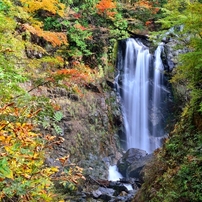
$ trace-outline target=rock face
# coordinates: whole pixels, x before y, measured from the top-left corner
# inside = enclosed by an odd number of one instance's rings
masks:
[[[151,161],[153,157],[153,154],[148,154],[150,155],[147,155],[141,158],[136,161],[133,162],[128,168],[126,172],[126,176],[128,177],[137,178],[142,182],[143,181],[142,178],[141,172],[145,165]]]
[[[134,148],[130,148],[130,150],[129,148],[125,154],[124,154],[122,158],[118,160],[117,165],[119,171],[124,177],[128,177],[126,176],[130,173],[128,173],[128,168],[136,162],[139,162],[140,165],[141,159],[147,155],[146,151],[139,149]]]

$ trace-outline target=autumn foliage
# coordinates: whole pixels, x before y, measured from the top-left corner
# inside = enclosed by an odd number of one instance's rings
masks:
[[[23,8],[28,12],[33,13],[40,10],[44,10],[49,12],[53,14],[57,14],[61,16],[65,15],[64,14],[65,5],[61,3],[57,0],[26,0],[20,0],[23,5]]]
[[[71,88],[73,87],[76,92],[79,93],[80,93],[79,87],[88,85],[90,83],[95,81],[95,71],[93,70],[88,66],[78,61],[73,61],[72,64],[72,68],[68,69],[69,68],[65,68],[57,70],[54,72],[52,72],[51,77],[54,80],[62,80],[64,86]]]
[[[116,12],[112,10],[115,9],[116,9],[116,5],[115,2],[114,2],[111,0],[101,0],[96,6],[96,7],[98,10],[98,14],[103,14],[110,17],[115,17],[113,16],[117,13]]]
[[[67,165],[69,166],[69,170],[65,170],[60,176],[55,177],[54,174],[59,171],[57,167],[49,167],[44,164],[46,151],[55,144],[59,144],[63,142],[63,138],[49,135],[50,134],[44,135],[34,132],[35,126],[31,122],[31,118],[35,117],[41,110],[31,111],[26,107],[20,108],[16,107],[14,103],[10,103],[1,108],[0,109],[0,119],[1,117],[0,126],[0,200],[19,201],[23,202],[32,201],[42,201],[40,202],[54,201],[56,196],[53,191],[54,186],[53,181],[58,180],[63,183],[67,183],[72,184],[72,186],[76,185],[81,179],[85,180],[82,174],[83,169],[75,165],[69,165],[68,162],[69,156],[57,159],[61,164],[62,168]]]
[[[150,10],[148,11],[152,13],[152,14],[156,14],[159,10],[158,6],[157,8],[158,4],[158,1],[152,2],[154,1],[142,0],[140,1],[139,1],[134,4],[134,8],[137,9],[141,9],[139,10],[144,9]]]
[[[21,109],[16,107],[15,108],[13,103],[12,103],[0,108],[0,115],[1,119],[0,124],[0,193],[0,199],[11,198],[9,199],[16,198],[16,200],[25,201],[51,201],[54,193],[50,190],[53,188],[53,184],[51,181],[51,176],[59,170],[54,167],[44,167],[45,151],[47,141],[42,139],[40,134],[33,132],[34,126],[33,124],[26,122],[18,122],[23,119],[26,120],[30,117],[37,115],[34,112],[30,114],[25,108]],[[11,120],[6,120],[9,116]]]
[[[57,70],[55,75],[60,75],[71,79],[71,82],[74,82],[78,84],[87,83],[91,81],[92,81],[88,74],[86,73],[81,73],[79,70],[75,69],[60,69],[62,70]]]
[[[41,37],[48,42],[50,42],[54,47],[59,46],[63,45],[61,44],[66,44],[67,46],[67,38],[65,33],[59,32],[54,32],[46,31],[42,30],[40,27],[35,27],[28,24],[23,24],[23,29],[28,31],[34,35],[39,36],[37,37]]]

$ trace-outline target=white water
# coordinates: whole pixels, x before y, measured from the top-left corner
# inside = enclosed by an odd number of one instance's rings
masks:
[[[122,178],[124,177],[119,173],[116,165],[112,165],[114,166],[109,166],[109,171],[108,180],[111,181],[118,181]],[[133,190],[132,186],[129,184],[124,184],[125,187],[129,190]]]
[[[152,56],[149,52],[149,49],[140,42],[130,38],[126,42],[126,47],[124,59],[124,64],[122,61],[120,62],[119,73],[116,78],[117,88],[120,94],[124,124],[127,141],[127,149],[132,148],[136,148],[144,150],[150,153],[154,151],[157,148],[161,146],[160,143],[161,137],[156,134],[162,134],[157,130],[162,130],[161,123],[162,114],[159,109],[159,106],[162,101],[161,93],[163,88],[162,86],[163,76],[163,64],[161,58],[161,53],[163,49],[163,45],[159,45],[155,53],[155,57],[154,64],[152,64]],[[108,180],[113,181],[119,180],[122,176],[118,171],[116,166],[109,166],[109,176]],[[119,86],[119,77],[121,73],[123,75],[122,82],[122,86]],[[127,187],[130,191],[132,189],[131,185]],[[149,119],[152,124],[149,129]]]
[[[149,153],[153,152],[156,148],[160,147],[160,137],[155,137],[156,129],[155,124],[158,125],[158,117],[161,113],[158,113],[158,106],[161,100],[161,85],[163,66],[160,55],[161,55],[162,46],[158,47],[155,53],[155,63],[151,64],[152,55],[149,53],[149,49],[141,43],[129,37],[126,42],[125,60],[123,66],[123,77],[122,86],[123,90],[122,99],[122,110],[127,141],[127,149],[132,148],[138,148],[146,151]],[[150,72],[150,68],[152,68],[153,76],[153,89],[151,89],[150,83],[151,77]],[[149,119],[152,118],[152,122],[153,128],[149,128]],[[152,101],[149,106],[149,100],[153,100]]]
[[[114,166],[109,166],[109,173],[108,180],[111,181],[117,181],[121,179],[122,178],[124,177],[119,173],[116,165],[112,165]]]
[[[149,49],[142,45],[143,44],[139,44],[133,39],[128,39],[126,43],[126,52],[124,68],[124,75],[123,86],[124,90],[123,99],[123,104],[122,102],[123,109],[124,123],[126,131],[127,141],[127,148],[137,148],[145,150],[149,152],[150,150],[149,138],[148,121],[148,96],[149,90],[148,92],[149,78],[149,63],[151,55],[149,53]]]
[[[153,99],[152,108],[152,112],[151,116],[153,124],[152,132],[152,136],[154,137],[157,133],[158,128],[156,127],[155,127],[158,123],[158,122],[162,115],[161,112],[159,112],[158,108],[161,101],[162,84],[163,80],[163,73],[162,73],[164,70],[163,64],[161,58],[161,54],[163,49],[163,45],[160,44],[157,48],[155,52],[154,72],[153,89]],[[159,138],[153,139],[154,140],[153,142],[152,149],[155,149],[161,146],[160,143]]]

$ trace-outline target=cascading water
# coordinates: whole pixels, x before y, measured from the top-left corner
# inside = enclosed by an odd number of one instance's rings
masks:
[[[149,48],[139,41],[131,38],[128,39],[119,42],[119,48],[117,60],[117,75],[115,79],[116,88],[120,99],[120,103],[123,117],[124,130],[121,131],[125,136],[126,142],[125,149],[134,148],[145,150],[146,152],[151,153],[157,148],[161,146],[161,140],[165,134],[164,128],[165,124],[165,118],[169,113],[166,105],[172,100],[171,95],[165,84],[169,86],[164,78],[164,66],[160,56],[164,50],[163,44],[160,44],[156,50],[154,56],[149,53]],[[114,181],[122,177],[115,165],[109,167],[109,180]],[[131,190],[131,187],[127,188]]]
[[[130,38],[125,41],[125,50],[121,50],[118,56],[119,58],[117,66],[118,66],[118,74],[116,78],[117,89],[119,93],[121,100],[121,104],[123,117],[126,136],[127,145],[127,149],[132,148],[137,148],[142,149],[150,153],[155,149],[160,146],[160,140],[159,136],[165,135],[164,134],[161,124],[161,118],[159,118],[162,114],[159,108],[161,101],[162,97],[161,93],[162,89],[163,74],[162,73],[163,69],[163,65],[161,59],[161,53],[163,46],[158,47],[155,53],[155,59],[153,62],[153,56],[149,53],[149,49],[139,41],[131,38]]]
[[[152,148],[152,150],[157,148],[161,146],[160,145],[159,138],[153,138],[159,135],[161,137],[164,132],[161,124],[159,124],[161,119],[163,118],[163,114],[161,112],[159,108],[160,104],[161,103],[163,99],[162,94],[163,89],[163,84],[164,74],[163,76],[164,67],[161,58],[161,54],[163,50],[163,44],[160,44],[157,48],[155,52],[154,70],[153,87],[153,92],[152,99],[153,101],[151,105],[152,105],[151,115],[152,129],[152,136],[154,141],[153,141],[151,146]]]

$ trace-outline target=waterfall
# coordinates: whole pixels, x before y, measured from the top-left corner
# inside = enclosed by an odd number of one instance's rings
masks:
[[[163,65],[161,59],[161,52],[163,49],[162,45],[158,47],[155,53],[154,60],[152,55],[149,53],[149,49],[144,44],[137,40],[130,38],[122,42],[121,49],[118,54],[118,60],[117,64],[118,70],[118,74],[116,78],[117,91],[118,91],[120,99],[126,137],[126,148],[137,148],[142,149],[150,153],[155,149],[160,146],[160,136],[164,135],[163,128],[161,125],[162,119],[162,113],[159,107],[160,107],[162,100],[162,95],[163,69]]]
[[[163,129],[161,124],[159,124],[160,120],[163,118],[163,114],[161,112],[159,107],[163,99],[162,97],[163,83],[164,74],[163,76],[164,67],[161,58],[161,54],[163,50],[163,46],[161,43],[157,48],[155,52],[154,69],[153,89],[152,101],[153,99],[152,106],[151,114],[152,130],[152,137],[158,136],[159,132],[160,133],[160,137],[163,132]],[[156,149],[156,148],[160,147],[160,145],[159,138],[153,138],[153,141],[151,146],[152,150]]]

